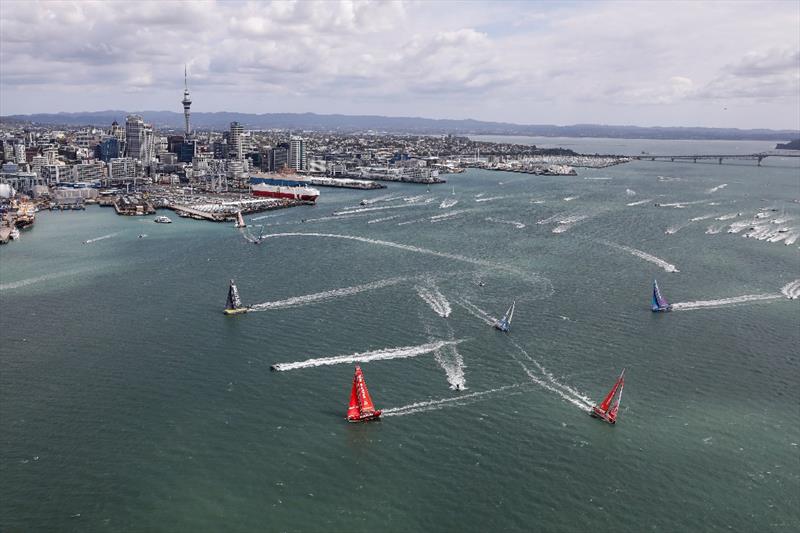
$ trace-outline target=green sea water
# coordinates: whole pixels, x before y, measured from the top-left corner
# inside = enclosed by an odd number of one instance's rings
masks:
[[[270,237],[256,247],[231,225],[177,219],[167,226],[93,207],[81,213],[39,213],[35,226],[0,251],[0,531],[794,531],[800,528],[800,304],[781,295],[781,288],[800,277],[800,242],[786,246],[708,230],[751,218],[762,209],[800,231],[800,167],[795,160],[769,158],[762,165],[636,162],[600,170],[580,169],[575,177],[549,177],[471,170],[435,187],[394,184],[381,191],[324,190],[317,206],[254,215]],[[270,365],[366,353],[380,357],[361,365],[374,402],[387,413],[379,423],[348,424],[344,419],[355,364],[324,364],[271,373]],[[588,417],[586,404],[601,400],[624,367],[627,382],[617,426]],[[229,318],[221,313],[230,279],[235,277],[245,304],[264,304],[261,311]],[[685,305],[669,314],[652,314],[648,306],[654,277],[669,301]],[[518,302],[510,334],[497,332],[488,325],[514,301]],[[430,353],[418,347],[442,341],[458,342]],[[359,207],[360,200],[390,195],[395,199]],[[348,206],[372,210],[331,217]],[[720,148],[697,142],[697,153]],[[646,150],[631,140],[628,154]],[[685,208],[653,206],[681,202]]]

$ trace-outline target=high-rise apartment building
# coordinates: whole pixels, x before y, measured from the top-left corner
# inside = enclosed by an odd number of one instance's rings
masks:
[[[296,171],[305,170],[307,168],[306,164],[305,141],[300,137],[292,136],[289,145],[289,157],[288,166]]]
[[[125,132],[126,143],[125,152],[126,156],[135,159],[142,160],[144,150],[145,124],[142,117],[138,115],[128,115],[126,119]]]
[[[230,147],[229,150],[229,156],[233,159],[242,160],[244,155],[242,141],[243,129],[242,125],[237,122],[233,122],[230,124],[229,143]]]

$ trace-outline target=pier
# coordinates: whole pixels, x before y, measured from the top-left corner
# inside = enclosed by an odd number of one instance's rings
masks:
[[[778,157],[795,158],[800,157],[800,152],[795,153],[777,152],[763,152],[754,154],[708,154],[686,155],[655,155],[645,154],[634,156],[629,156],[631,159],[643,161],[668,161],[672,162],[679,161],[691,161],[694,163],[705,160],[716,160],[719,165],[723,164],[723,160],[752,160],[757,161],[757,166],[761,166],[761,162],[768,157]]]

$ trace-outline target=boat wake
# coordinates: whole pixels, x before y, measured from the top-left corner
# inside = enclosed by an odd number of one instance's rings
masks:
[[[721,232],[724,229],[725,225],[723,224],[721,225],[713,225],[708,227],[705,232],[707,234],[717,234]]]
[[[83,269],[80,269],[54,273],[47,274],[31,278],[0,284],[0,291],[15,289],[26,286],[54,279],[71,276],[91,270],[88,267]]]
[[[781,288],[781,293],[785,296],[790,299],[796,299],[800,298],[800,278],[787,284]]]
[[[466,390],[466,384],[464,370],[465,367],[462,355],[458,351],[456,345],[447,345],[433,351],[434,358],[438,365],[444,370],[446,378],[450,388],[454,390]],[[432,334],[432,327],[430,322],[424,321],[426,333],[430,342],[434,342],[436,337]],[[445,321],[444,325],[447,329],[446,335],[450,340],[454,339],[452,328]]]
[[[626,188],[626,196],[631,197],[636,196],[636,192],[633,190],[628,188],[627,190]]]
[[[404,416],[429,411],[439,410],[447,407],[451,407],[467,405],[481,399],[500,392],[524,386],[527,384],[512,384],[484,391],[466,394],[455,397],[418,402],[400,407],[383,409],[382,416]]]
[[[665,230],[665,234],[670,235],[677,233],[680,230],[686,227],[690,224],[691,221],[687,221],[689,222],[684,222],[676,224],[672,226],[671,226]]]
[[[280,216],[286,214],[285,210],[284,212],[280,213],[274,214],[263,215],[251,218],[250,220],[252,221],[256,221],[268,218],[271,218]]]
[[[664,207],[683,208],[688,205],[693,205],[706,202],[704,200],[700,200],[696,201],[679,202],[667,203],[663,203],[659,204],[659,207]]]
[[[404,215],[394,215],[392,216],[384,217],[370,220],[366,223],[370,224],[383,222],[399,218],[403,216]]]
[[[729,185],[725,183],[711,188],[706,191],[707,194],[710,194],[722,189],[723,189]]]
[[[696,217],[690,219],[690,222],[694,222],[699,221],[710,219],[710,218],[714,217],[714,214],[706,214],[708,215],[704,215]]]
[[[517,348],[524,358],[535,366],[539,373],[539,375],[533,372],[524,362],[512,355],[512,358],[522,367],[526,374],[532,382],[558,395],[573,405],[586,412],[590,412],[594,402],[589,398],[572,387],[565,384],[556,379],[552,374],[516,342],[512,339],[508,339]]]
[[[491,197],[483,197],[477,198],[476,197],[475,202],[487,202],[496,200],[509,198],[509,196],[493,196]]]
[[[334,216],[350,215],[360,213],[365,213],[411,207],[414,207],[418,204],[412,203],[393,205],[373,207],[368,207],[342,210],[333,212]]]
[[[467,210],[455,210],[443,214],[431,216],[429,219],[430,221],[435,223],[467,212]]]
[[[394,195],[390,194],[391,195],[385,195],[377,197],[370,199],[366,199],[362,200],[362,204],[367,205],[383,202],[387,202],[401,199],[402,197],[398,195]]]
[[[784,295],[774,294],[760,294],[746,295],[735,297],[704,301],[680,302],[672,304],[672,309],[677,311],[684,310],[689,310],[715,308],[722,307],[749,302],[771,300],[780,299]]]
[[[606,245],[629,253],[639,258],[657,265],[667,272],[675,273],[680,272],[675,265],[671,264],[664,260],[640,250],[630,247],[622,245],[606,240],[600,240],[599,242]]]
[[[503,224],[512,225],[518,229],[522,229],[526,227],[526,226],[523,222],[499,219],[491,217],[488,217],[484,220],[491,222]]]
[[[444,209],[449,208],[454,206],[458,203],[458,199],[445,199],[440,203],[439,208]]]
[[[116,233],[109,234],[94,238],[84,241],[85,244],[89,244],[111,238],[119,234],[119,232],[114,232]]]
[[[628,206],[636,206],[643,205],[649,203],[653,201],[653,199],[643,199],[645,200],[634,201],[636,202],[632,202],[625,204]]]
[[[361,363],[382,360],[409,358],[431,353],[448,345],[456,345],[464,340],[451,340],[449,341],[440,341],[414,346],[409,346],[385,349],[339,356],[309,359],[304,361],[273,364],[271,368],[276,371],[285,371],[331,365],[353,363]]]
[[[315,303],[336,298],[353,295],[368,291],[395,285],[408,280],[408,278],[399,277],[380,280],[370,283],[299,296],[277,301],[267,302],[250,306],[248,311],[263,311],[296,307]]]
[[[572,201],[580,197],[578,196],[569,196],[563,198],[563,201],[568,202]]]
[[[444,318],[448,318],[452,311],[451,305],[432,280],[429,280],[427,286],[419,285],[415,286],[416,291],[420,298],[426,302],[436,314]]]
[[[455,302],[470,314],[476,318],[491,326],[495,325],[498,321],[498,319],[488,314],[488,313],[481,309],[465,298],[461,298]]]

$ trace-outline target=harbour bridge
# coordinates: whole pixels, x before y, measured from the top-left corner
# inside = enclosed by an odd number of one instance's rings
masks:
[[[768,157],[796,158],[800,156],[800,151],[795,152],[779,151],[771,151],[752,154],[726,154],[722,155],[716,154],[678,155],[657,155],[645,154],[629,156],[632,160],[653,161],[692,161],[696,163],[700,160],[717,160],[720,166],[724,160],[755,160],[760,167],[762,160]]]

